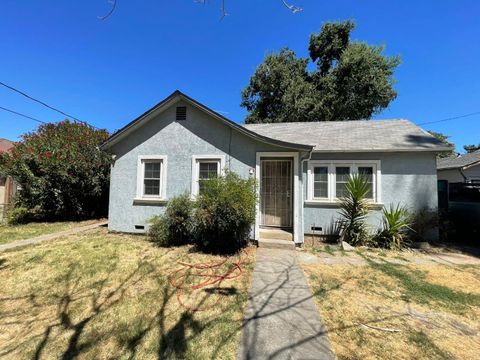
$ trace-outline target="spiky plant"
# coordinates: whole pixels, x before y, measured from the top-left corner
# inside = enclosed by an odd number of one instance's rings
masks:
[[[343,218],[341,222],[343,231],[343,240],[352,245],[361,245],[367,242],[368,238],[366,219],[370,211],[370,204],[367,197],[370,188],[366,178],[357,174],[350,177],[346,185],[347,195],[340,199],[340,214]]]
[[[404,247],[409,242],[409,233],[411,230],[411,218],[407,209],[404,207],[397,204],[396,206],[390,205],[389,209],[384,208],[383,211],[382,227],[375,236],[374,241],[377,246],[398,250]]]

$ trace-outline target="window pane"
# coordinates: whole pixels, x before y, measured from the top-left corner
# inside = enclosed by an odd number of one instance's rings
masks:
[[[315,167],[314,170],[314,177],[313,181],[314,191],[313,197],[316,198],[328,198],[328,167]]]
[[[369,190],[366,196],[367,198],[372,199],[373,199],[373,167],[358,167],[358,173],[366,179],[369,185]]]
[[[146,180],[148,179],[144,180],[144,195],[154,195],[159,196],[160,194],[160,180]]]
[[[145,171],[144,178],[149,179],[160,179],[160,162],[145,162]]]
[[[200,162],[199,167],[199,179],[207,179],[216,178],[218,175],[218,163],[216,162]]]
[[[336,197],[339,198],[344,197],[346,196],[348,192],[347,193],[346,185],[350,176],[350,167],[336,167]]]

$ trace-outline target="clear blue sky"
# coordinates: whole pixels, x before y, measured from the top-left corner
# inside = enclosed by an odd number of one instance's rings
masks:
[[[310,0],[288,0],[304,8],[303,13],[291,14],[282,4],[281,0],[226,0],[229,15],[220,23],[220,0],[210,0],[205,6],[190,0],[118,0],[117,10],[107,21],[101,21],[96,17],[109,11],[107,0],[70,1],[58,0],[2,0],[0,4],[0,80],[99,127],[114,131],[145,111],[174,90],[179,89],[237,122],[243,122],[245,111],[240,106],[240,92],[247,84],[251,74],[267,53],[288,46],[302,56],[307,56],[309,33],[320,31],[321,24],[329,20],[353,19],[358,23],[353,38],[373,44],[386,44],[386,54],[401,54],[402,62],[396,73],[398,97],[378,118],[407,118],[417,123],[440,120],[449,117],[480,111],[480,3],[476,0],[467,1],[459,0],[414,1],[404,0],[342,0],[332,1]],[[468,118],[426,125],[426,129],[438,131],[451,135],[459,151],[465,143],[480,143],[480,114]],[[0,87],[0,105],[48,121],[58,121],[63,117]],[[36,127],[37,123],[0,111],[0,137],[16,140],[19,135]]]

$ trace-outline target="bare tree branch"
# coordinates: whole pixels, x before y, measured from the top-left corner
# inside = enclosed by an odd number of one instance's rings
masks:
[[[105,20],[112,15],[116,8],[117,2],[117,0],[108,0],[108,3],[111,4],[111,8],[109,12],[106,15],[102,16],[98,16],[98,19],[103,20]]]

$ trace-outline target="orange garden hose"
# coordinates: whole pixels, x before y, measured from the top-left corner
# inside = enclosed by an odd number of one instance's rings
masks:
[[[182,295],[187,292],[190,297],[196,291],[214,285],[220,287],[225,280],[231,280],[237,278],[243,274],[243,265],[248,257],[248,251],[245,250],[240,253],[238,260],[234,260],[234,255],[217,262],[203,263],[188,263],[179,261],[178,264],[182,266],[170,274],[168,278],[171,285],[175,288],[178,302],[185,308],[193,312],[202,311],[209,309],[217,305],[221,298],[219,295],[214,304],[207,306],[201,306],[197,307],[186,304],[182,299]],[[193,280],[194,284],[186,284],[186,280]],[[228,270],[221,270],[224,265],[228,266]],[[201,281],[196,284],[195,280]]]

